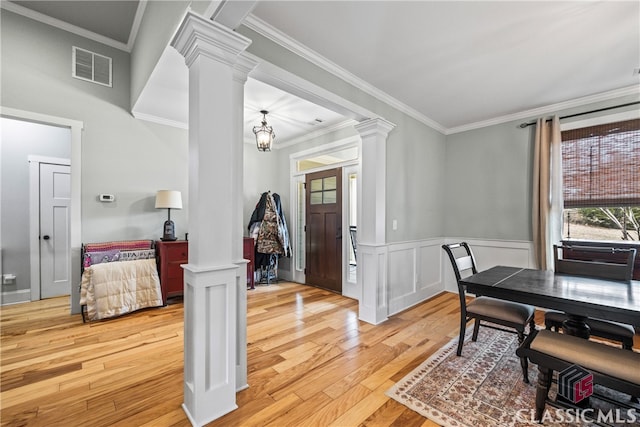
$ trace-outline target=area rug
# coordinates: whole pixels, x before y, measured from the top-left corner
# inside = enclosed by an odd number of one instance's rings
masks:
[[[440,425],[449,427],[484,426],[488,427],[538,425],[533,421],[536,383],[538,371],[536,365],[529,363],[529,385],[523,382],[520,360],[515,353],[518,344],[516,334],[482,327],[476,342],[471,341],[471,328],[469,328],[461,357],[456,357],[457,339],[451,341],[385,393],[388,396]],[[592,398],[592,406],[601,410],[605,425],[640,425],[640,408],[620,409],[607,402]],[[556,409],[547,404],[543,420],[545,426],[584,426],[603,425],[590,422],[588,418],[593,412],[579,412]],[[553,400],[556,394],[555,383],[550,390],[549,397]],[[629,398],[622,395],[622,402]]]

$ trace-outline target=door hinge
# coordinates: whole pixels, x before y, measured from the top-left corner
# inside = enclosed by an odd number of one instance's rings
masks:
[[[307,230],[307,226],[306,225],[302,226],[304,227],[304,232],[308,231]]]
[[[307,272],[307,270],[305,267],[304,269],[304,273],[306,276]]]

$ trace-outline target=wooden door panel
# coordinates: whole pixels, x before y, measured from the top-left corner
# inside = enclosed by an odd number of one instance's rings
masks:
[[[306,175],[306,283],[341,293],[342,289],[342,207],[341,168]]]

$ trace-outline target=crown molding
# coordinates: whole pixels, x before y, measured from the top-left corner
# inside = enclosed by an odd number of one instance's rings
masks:
[[[115,40],[110,38],[79,27],[30,9],[24,7],[12,2],[2,0],[0,3],[1,8],[20,15],[54,27],[100,43],[110,47],[130,53],[142,19],[146,6],[147,0],[142,0],[139,2],[131,32],[127,44]]]
[[[500,124],[518,120],[528,120],[533,117],[537,117],[555,113],[559,111],[598,102],[605,101],[631,95],[640,95],[640,84],[627,87],[575,99],[545,106],[508,115],[497,117],[492,119],[468,124],[448,129],[444,135],[448,135]]]
[[[137,36],[144,14],[147,4],[148,0],[140,0],[138,5],[132,26],[127,44],[127,52],[131,52],[135,43]]]
[[[299,56],[357,88],[430,127],[444,134],[447,131],[445,127],[414,109],[410,107],[363,80],[309,48],[252,14],[249,14],[243,23],[247,27]]]

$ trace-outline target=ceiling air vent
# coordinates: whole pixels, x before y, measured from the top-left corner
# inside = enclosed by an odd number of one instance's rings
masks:
[[[74,46],[72,53],[72,77],[88,81],[102,85],[112,87],[112,58],[97,54]]]

